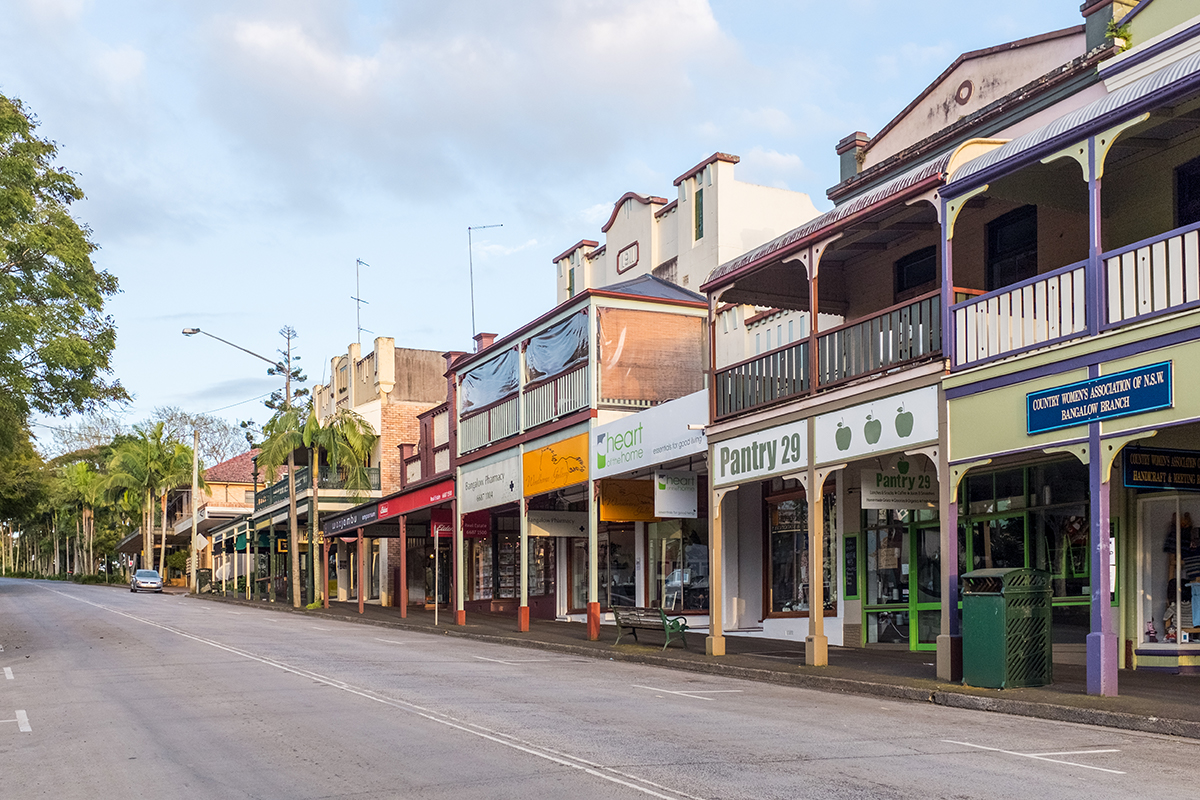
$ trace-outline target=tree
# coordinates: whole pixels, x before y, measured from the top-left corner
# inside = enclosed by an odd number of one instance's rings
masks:
[[[77,520],[77,545],[82,542],[88,574],[95,570],[95,509],[102,501],[106,485],[105,478],[85,462],[79,461],[60,469],[62,503],[78,509],[79,513]]]
[[[165,577],[167,538],[167,499],[171,490],[192,483],[193,448],[175,440],[168,440],[164,450],[162,464],[163,473],[160,485],[162,534],[159,562],[159,573]],[[198,468],[198,489],[202,490],[207,488],[203,478],[203,463]]]
[[[155,408],[151,416],[151,421],[164,423],[167,437],[184,442],[191,440],[193,431],[198,431],[200,438],[199,454],[202,461],[210,465],[221,463],[245,451],[245,440],[241,430],[230,422],[210,414],[186,412],[175,406],[163,406]]]
[[[303,426],[299,410],[289,406],[279,411],[263,428],[263,440],[257,462],[266,475],[268,482],[273,483],[278,469],[286,462],[289,494],[289,541],[291,582],[294,607],[300,608],[302,604],[300,577],[299,547],[295,482],[295,451],[304,446]]]
[[[119,382],[107,380],[116,332],[112,318],[103,314],[105,301],[119,290],[116,277],[94,266],[91,256],[96,249],[90,229],[70,216],[70,205],[84,196],[69,172],[55,164],[57,145],[34,135],[37,122],[19,101],[0,95],[0,444],[9,445],[18,437],[19,429],[31,411],[62,416],[92,409],[109,402],[129,399]]]
[[[139,506],[142,512],[143,550],[143,567],[148,568],[152,567],[152,531],[154,515],[153,503],[166,475],[167,462],[172,444],[164,439],[164,424],[160,422],[151,427],[135,426],[135,437],[117,447],[108,466],[108,488],[116,493],[137,496],[140,500]]]
[[[314,403],[310,403],[310,408],[303,432],[303,440],[310,453],[311,504],[310,523],[310,571],[315,572],[312,556],[319,528],[319,465],[324,451],[330,472],[337,474],[342,488],[349,491],[356,498],[372,488],[369,470],[369,460],[379,436],[365,419],[349,408],[340,408],[322,422],[317,417]],[[322,587],[322,594],[328,590]]]

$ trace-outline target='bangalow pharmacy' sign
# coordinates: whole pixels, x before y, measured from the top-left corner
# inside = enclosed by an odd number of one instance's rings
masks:
[[[1027,394],[1027,434],[1033,434],[1171,407],[1173,403],[1172,395],[1171,362],[1167,361],[1046,390]]]

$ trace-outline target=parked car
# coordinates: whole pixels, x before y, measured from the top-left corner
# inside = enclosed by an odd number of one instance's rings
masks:
[[[160,575],[156,570],[150,569],[140,569],[135,572],[130,584],[130,592],[147,591],[152,591],[161,593],[163,590],[163,581]]]

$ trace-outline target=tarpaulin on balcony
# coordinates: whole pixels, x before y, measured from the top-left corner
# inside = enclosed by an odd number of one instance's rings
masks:
[[[461,381],[461,409],[463,413],[488,406],[516,392],[518,387],[518,351],[512,348],[464,374]]]
[[[704,388],[704,317],[614,308],[600,308],[598,314],[600,381],[600,401],[639,401],[646,404],[654,404],[681,397]]]
[[[585,310],[574,314],[532,337],[528,342],[525,353],[525,382],[532,382],[563,373],[588,361],[588,318]]]

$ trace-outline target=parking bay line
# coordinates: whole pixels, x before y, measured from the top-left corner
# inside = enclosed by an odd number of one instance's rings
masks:
[[[19,732],[32,732],[28,717],[24,710],[15,710],[15,719],[0,720],[0,722],[17,722]]]
[[[683,696],[695,699],[710,701],[714,698],[701,696],[707,694],[730,693],[742,693],[742,690],[699,690],[677,691],[669,690],[641,685],[632,685],[636,688],[641,688],[651,691]]]
[[[950,740],[942,740],[942,742],[1015,756],[1095,770],[1120,775],[1126,774],[1126,772],[1047,757],[1051,755],[1076,755],[1120,752],[1119,750],[1107,749],[1087,751],[1078,751],[1058,753],[1036,754],[1021,753],[969,743]]]
[[[4,667],[3,671],[6,679],[9,680],[13,680],[14,676],[11,667]]]
[[[506,660],[490,658],[479,656],[473,656],[473,658],[490,662],[511,665],[517,665],[531,663],[540,663],[557,661],[560,659],[540,659],[518,660]]]

